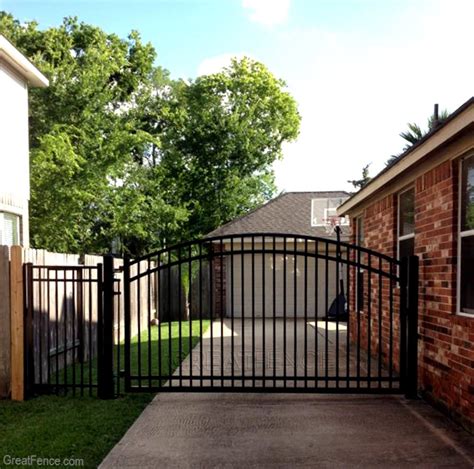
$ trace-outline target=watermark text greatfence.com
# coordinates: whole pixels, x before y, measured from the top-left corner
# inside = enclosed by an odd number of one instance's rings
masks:
[[[4,466],[33,466],[56,467],[84,467],[84,460],[80,458],[65,458],[43,457],[32,455],[24,457],[17,457],[10,455],[5,455],[2,461]]]

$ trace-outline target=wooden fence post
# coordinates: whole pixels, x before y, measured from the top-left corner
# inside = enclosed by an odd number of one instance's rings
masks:
[[[24,367],[25,363],[24,358],[24,299],[23,270],[23,251],[21,246],[11,246],[10,274],[10,283],[11,301],[10,305],[11,323],[11,400],[24,401],[24,382],[25,372]]]

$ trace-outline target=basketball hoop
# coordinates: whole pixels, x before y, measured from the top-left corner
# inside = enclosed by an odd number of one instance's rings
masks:
[[[330,235],[334,234],[336,231],[336,227],[340,227],[343,223],[344,219],[343,217],[335,216],[329,216],[327,217],[322,219],[326,233]]]

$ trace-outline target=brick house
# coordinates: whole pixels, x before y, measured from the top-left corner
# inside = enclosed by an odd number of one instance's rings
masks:
[[[349,215],[352,221],[352,241],[393,257],[415,255],[419,257],[419,297],[418,386],[421,394],[470,430],[474,430],[474,98],[471,98],[421,140],[402,155],[338,208],[338,215]],[[351,315],[360,315],[365,322],[364,307],[356,304],[358,299],[354,295],[349,299]],[[372,342],[377,342],[377,337],[371,337]]]

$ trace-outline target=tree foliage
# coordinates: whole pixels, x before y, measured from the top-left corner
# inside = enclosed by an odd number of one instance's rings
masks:
[[[370,182],[371,178],[369,175],[369,168],[371,163],[368,163],[367,165],[363,167],[362,171],[362,175],[360,179],[352,180],[348,180],[347,182],[353,185],[356,190],[360,190]]]
[[[445,108],[439,115],[437,119],[434,113],[428,119],[427,130],[422,129],[418,124],[414,123],[407,123],[408,130],[403,131],[399,134],[407,143],[403,148],[402,152],[396,155],[392,155],[386,163],[387,166],[393,164],[401,155],[424,137],[442,123],[449,117],[449,113]]]
[[[245,58],[240,61],[234,60],[231,65],[219,73],[200,77],[188,85],[182,83],[177,87],[175,96],[177,101],[171,120],[172,124],[162,137],[162,164],[169,179],[178,182],[173,197],[188,204],[190,212],[189,235],[193,236],[202,234],[269,199],[275,191],[274,180],[270,165],[282,156],[282,143],[297,137],[300,118],[293,98],[283,89],[284,83],[273,76],[262,64]]]
[[[66,18],[61,25],[43,30],[34,22],[22,24],[7,13],[0,12],[0,31],[33,62],[50,79],[50,87],[43,89],[32,89],[30,94],[31,202],[30,231],[33,246],[53,250],[102,253],[112,249],[139,254],[186,237],[201,235],[271,197],[275,190],[271,165],[281,154],[282,143],[296,138],[300,120],[295,101],[285,90],[285,84],[273,76],[262,64],[246,59],[236,61],[220,73],[199,77],[195,81],[171,80],[167,71],[155,64],[156,54],[152,46],[142,42],[138,32],[132,31],[126,40],[73,18]]]

